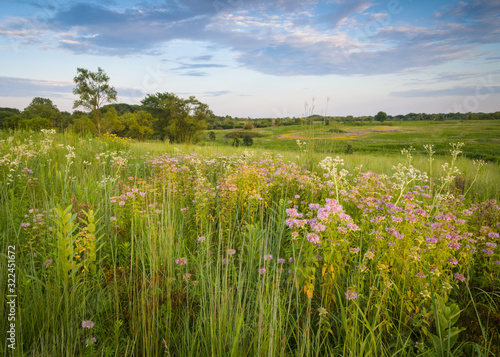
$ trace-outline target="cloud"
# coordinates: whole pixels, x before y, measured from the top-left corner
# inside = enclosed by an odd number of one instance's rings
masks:
[[[75,86],[73,82],[64,81],[44,80],[0,76],[0,97],[53,97],[57,98],[68,97],[72,97]],[[123,87],[116,88],[118,95],[128,97],[141,97],[145,96],[145,92],[140,89],[127,88]]]
[[[209,92],[204,92],[203,95],[206,96],[215,97],[220,96],[231,93],[230,91],[207,91]]]
[[[457,96],[475,96],[479,97],[496,93],[496,94],[500,93],[500,86],[464,86],[458,87],[434,90],[413,90],[394,92],[391,93],[392,96],[403,98],[428,97],[434,97]]]
[[[396,14],[387,16],[382,5],[369,0],[326,0],[322,1],[304,0],[218,0],[214,2],[203,0],[159,0],[139,3],[132,7],[124,7],[119,1],[111,4],[86,2],[61,4],[48,19],[37,19],[36,31],[29,33],[21,30],[27,25],[19,19],[10,19],[0,26],[0,35],[9,36],[28,46],[51,44],[68,51],[81,54],[124,56],[142,54],[156,55],[163,54],[165,45],[176,40],[208,43],[231,51],[240,65],[262,73],[281,76],[338,74],[343,75],[367,75],[391,73],[435,66],[458,59],[475,58],[479,44],[498,44],[500,37],[500,3],[496,0],[461,1],[441,8],[426,26],[406,23]],[[208,74],[198,69],[224,68],[224,64],[208,63],[214,59],[211,55],[192,57],[193,64],[182,63],[178,70],[187,70],[181,75],[202,76]]]
[[[39,80],[13,77],[0,77],[0,97],[64,97],[72,93],[74,86],[74,82],[60,81]]]

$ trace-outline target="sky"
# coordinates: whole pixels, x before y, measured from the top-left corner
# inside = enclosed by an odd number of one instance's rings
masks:
[[[379,110],[391,115],[411,113],[491,112],[500,111],[500,0],[378,0],[134,0],[116,1],[20,0],[12,1],[0,0],[0,107],[26,108],[34,97],[50,98],[60,110],[72,111],[75,97],[72,93],[78,67],[94,71],[101,67],[110,78],[110,83],[117,90],[119,103],[139,104],[148,94],[168,92],[186,98],[192,95],[209,106],[216,115],[258,118],[298,117],[313,114],[336,116],[375,115]]]

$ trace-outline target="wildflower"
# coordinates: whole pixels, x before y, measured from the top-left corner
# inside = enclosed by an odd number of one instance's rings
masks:
[[[482,249],[483,253],[488,254],[493,254],[494,252],[490,249],[483,249],[483,251]]]
[[[83,323],[81,324],[82,328],[92,329],[94,326],[94,322],[90,320],[86,321],[85,320],[81,322]]]
[[[325,308],[321,307],[316,310],[319,312],[320,317],[321,317],[327,314],[327,310]]]
[[[175,263],[180,265],[184,265],[187,264],[187,259],[183,257],[182,258],[176,259]]]
[[[310,232],[307,236],[307,240],[312,243],[315,244],[313,243],[317,243],[320,241],[320,237],[317,234],[311,233]]]
[[[270,253],[269,255],[265,255],[264,258],[264,260],[272,260],[273,258],[273,257]]]
[[[462,275],[458,273],[455,273],[454,276],[455,278],[464,282],[465,282],[466,278]]]
[[[113,216],[111,217],[110,218],[111,221],[116,221],[117,219],[117,218]]]
[[[191,274],[187,273],[183,275],[183,277],[185,280],[189,280],[189,279],[191,276]]]
[[[348,290],[345,294],[346,298],[349,300],[356,300],[358,296],[358,294],[353,290]]]
[[[260,270],[259,268],[259,274],[264,274],[266,270],[265,268],[261,268]]]
[[[293,262],[293,258],[291,256],[289,259],[290,264],[291,263]]]
[[[86,341],[86,345],[93,344],[97,342],[97,339],[94,337],[90,338],[92,339],[87,338]]]
[[[360,248],[358,247],[354,247],[356,248],[351,248],[349,249],[351,253],[356,253],[360,251]]]
[[[204,242],[206,238],[204,237],[206,236],[201,236],[197,238],[198,242]]]
[[[420,272],[419,271],[416,275],[416,277],[422,278],[426,278],[426,275],[424,273]]]
[[[30,223],[28,222],[24,223],[22,223],[21,226],[25,228],[29,227],[30,225]]]
[[[495,248],[497,246],[496,243],[491,242],[487,242],[486,244],[488,247]]]
[[[488,233],[488,237],[493,238],[499,238],[499,234],[500,233],[490,232]]]
[[[367,251],[369,252],[365,253],[365,257],[368,259],[373,259],[375,255],[373,251]]]
[[[318,204],[309,204],[309,209],[314,210],[319,209],[320,205]]]
[[[228,252],[229,255],[233,255],[237,252],[233,249],[229,249]]]
[[[420,294],[421,294],[423,298],[430,298],[431,296],[429,291],[427,290],[423,290],[425,291],[421,291]]]
[[[454,258],[449,258],[448,261],[449,263],[454,265],[458,264],[458,260]]]
[[[281,258],[279,258],[278,261],[280,263],[285,263],[285,259]]]
[[[119,204],[121,206],[125,205],[125,201],[120,201]]]
[[[50,259],[47,259],[44,263],[45,266],[48,266],[52,264],[53,262],[53,260],[49,258]]]

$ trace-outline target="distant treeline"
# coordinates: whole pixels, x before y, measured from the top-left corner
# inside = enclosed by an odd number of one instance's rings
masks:
[[[207,129],[211,130],[234,129],[242,129],[261,128],[275,126],[303,125],[315,123],[323,123],[326,125],[333,123],[370,122],[377,120],[375,116],[331,116],[311,115],[307,117],[263,118],[248,118],[232,117],[227,115],[225,116],[214,116],[207,120]],[[405,115],[387,116],[387,121],[432,121],[455,120],[489,120],[500,119],[500,112],[492,113],[451,113],[443,114],[409,113]]]
[[[250,130],[254,128],[321,123],[328,125],[336,123],[343,123],[370,122],[379,119],[379,115],[369,116],[329,116],[311,115],[307,117],[263,118],[243,118],[227,116],[216,116],[209,110],[207,105],[199,102],[193,97],[187,99],[181,99],[170,93],[158,93],[154,95],[149,95],[143,100],[141,105],[133,105],[122,103],[103,106],[100,110],[101,125],[103,132],[113,133],[119,136],[136,138],[140,140],[151,139],[168,139],[174,142],[195,142],[201,138],[203,130],[242,129]],[[87,113],[80,111],[68,112],[59,110],[50,99],[37,97],[22,111],[14,108],[0,108],[0,130],[28,130],[55,129],[60,132],[69,129],[77,133],[90,133],[96,135],[97,131],[95,113]],[[432,121],[455,120],[485,120],[500,119],[500,112],[492,113],[455,113],[439,114],[409,113],[405,115],[386,116],[386,121],[420,121],[425,120]]]

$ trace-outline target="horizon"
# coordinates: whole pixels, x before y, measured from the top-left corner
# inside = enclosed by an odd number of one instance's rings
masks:
[[[24,109],[34,97],[50,98],[61,111],[73,112],[73,80],[79,66],[94,71],[100,66],[110,78],[109,83],[118,90],[118,103],[137,104],[148,94],[170,92],[184,98],[192,95],[209,106],[216,116],[263,118],[301,117],[313,114],[327,116],[373,116],[381,110],[392,116],[414,113],[436,114],[478,112],[490,113],[500,111],[500,2],[493,0],[461,1],[431,1],[391,0],[378,2],[365,0],[346,1],[278,0],[265,2],[261,0],[220,0],[86,1],[50,1],[3,2],[0,18],[0,107]]]

